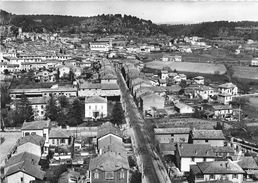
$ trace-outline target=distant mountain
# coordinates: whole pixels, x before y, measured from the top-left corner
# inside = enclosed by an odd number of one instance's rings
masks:
[[[176,25],[162,24],[158,25],[153,23],[149,20],[140,19],[134,16],[117,14],[113,15],[101,15],[90,17],[61,16],[59,15],[17,15],[1,10],[0,24],[2,25],[9,24],[18,27],[22,27],[23,31],[27,32],[30,31],[39,32],[48,31],[50,32],[62,30],[63,32],[74,33],[84,32],[97,33],[115,33],[128,35],[147,36],[161,34],[166,34],[172,36],[191,35],[195,35],[207,38],[218,37],[227,37],[231,36],[236,37],[242,37],[245,39],[253,39],[258,40],[258,29],[252,29],[252,27],[258,27],[258,22],[245,21],[237,22],[220,21],[212,22],[207,22],[196,24],[182,24]],[[249,29],[239,29],[239,27],[247,28]]]

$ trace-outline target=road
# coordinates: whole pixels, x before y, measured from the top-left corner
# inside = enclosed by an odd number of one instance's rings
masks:
[[[135,104],[132,96],[125,82],[121,72],[117,71],[118,82],[121,92],[121,99],[125,113],[126,118],[129,119],[129,124],[133,131],[133,139],[132,139],[134,146],[134,150],[136,154],[140,159],[141,164],[138,163],[138,165],[142,171],[143,175],[143,182],[152,183],[169,183],[171,182],[163,164],[149,140],[148,132],[145,131],[144,126],[144,121]]]

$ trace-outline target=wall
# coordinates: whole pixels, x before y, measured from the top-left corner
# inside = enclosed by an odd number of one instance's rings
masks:
[[[197,162],[204,162],[204,158],[194,158],[194,160],[193,162],[191,157],[184,157],[182,158],[181,159],[180,165],[182,165],[178,168],[183,172],[189,172],[190,170],[190,165],[196,165]],[[213,161],[215,161],[215,158],[206,158],[207,163],[208,162]]]
[[[30,183],[30,181],[35,180],[35,178],[29,175],[22,172],[18,172],[18,173],[13,174],[7,177],[7,183]],[[23,182],[21,181],[21,177],[23,177]]]
[[[107,115],[107,103],[85,103],[85,118],[92,118],[94,117],[93,112],[99,112],[99,117],[97,118],[106,117]],[[101,115],[102,113],[102,117]]]
[[[208,140],[208,142],[205,142],[205,140],[193,140],[193,144],[210,144],[212,146],[224,146],[224,140]]]
[[[120,170],[116,171],[114,173],[114,179],[112,180],[106,180],[105,177],[105,172],[103,171],[98,171],[99,175],[99,178],[98,179],[94,179],[94,176],[91,170],[91,179],[92,181],[90,182],[95,183],[129,183],[128,178],[128,172],[130,171],[124,171],[125,175],[124,179],[120,179]]]

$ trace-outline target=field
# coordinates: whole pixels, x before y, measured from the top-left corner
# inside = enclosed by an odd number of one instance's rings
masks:
[[[22,135],[21,132],[0,132],[0,136],[5,138],[5,141],[0,146],[0,166],[3,166],[4,164],[5,157],[6,157],[9,152],[14,146],[16,142],[21,136]]]
[[[225,74],[227,70],[224,64],[203,63],[185,62],[168,62],[156,61],[152,61],[154,62],[149,62],[145,64],[146,68],[157,69],[161,70],[165,67],[169,67],[173,70],[171,71],[175,70],[181,72],[197,73],[210,74]]]
[[[258,67],[254,67],[242,66],[232,66],[233,76],[234,78],[247,79],[254,80],[258,80]]]

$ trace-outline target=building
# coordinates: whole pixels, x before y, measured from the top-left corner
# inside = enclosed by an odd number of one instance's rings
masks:
[[[250,66],[258,66],[258,58],[253,58],[251,61]]]
[[[224,134],[223,134],[222,130],[201,130],[193,129],[190,133],[189,139],[189,143],[196,144],[208,144],[212,146],[224,146],[225,138]]]
[[[8,160],[4,169],[5,175],[5,181],[8,183],[30,183],[31,181],[38,180],[43,180],[45,176],[45,172],[41,170],[40,166],[38,165],[40,158],[41,157],[26,152],[18,154],[12,157]]]
[[[34,115],[34,119],[36,120],[40,120],[45,118],[46,109],[48,98],[49,97],[37,97],[33,98],[30,98],[28,99],[33,110]]]
[[[98,42],[90,42],[90,50],[93,51],[107,52],[108,51],[113,47],[109,45],[111,44],[110,43],[106,41],[100,41]]]
[[[67,146],[71,145],[72,139],[72,137],[67,130],[59,129],[51,129],[49,136],[49,145],[52,146],[56,147],[57,146]]]
[[[258,172],[258,166],[255,160],[252,156],[243,156],[245,157],[240,157],[242,158],[238,161],[236,161],[239,166],[243,169],[245,173],[244,174],[244,180],[249,181],[254,181],[255,175],[257,178]]]
[[[194,113],[195,109],[192,107],[188,105],[181,102],[177,102],[175,103],[174,104],[175,109],[178,113],[183,114],[190,114]]]
[[[122,156],[117,153],[113,152],[107,152],[99,156],[90,160],[89,168],[90,172],[90,183],[105,183],[109,182],[116,183],[129,183],[129,164],[127,158],[127,157]]]
[[[199,86],[194,88],[194,90],[195,94],[194,92],[195,97],[199,97],[204,100],[208,100],[209,98],[210,97],[214,95],[214,89],[211,87],[203,85],[201,85]]]
[[[160,143],[183,143],[183,142],[187,143],[189,139],[190,128],[154,128],[155,139]]]
[[[243,176],[244,172],[242,168],[236,163],[229,160],[225,161],[222,161],[206,162],[197,163],[196,165],[192,165],[190,169],[190,179],[192,183],[197,182],[209,181],[222,180],[226,180],[230,181],[234,183],[242,183],[243,181]]]
[[[46,143],[48,143],[50,131],[51,126],[50,125],[50,120],[37,120],[39,121],[28,122],[24,122],[22,127],[21,129],[22,133],[22,137],[23,137],[36,134],[44,138]]]
[[[140,108],[142,111],[144,115],[144,116],[148,115],[149,111],[154,107],[157,109],[164,109],[165,102],[165,98],[160,96],[156,94],[150,93],[152,94],[148,94],[141,96],[140,101]]]
[[[160,78],[164,80],[166,80],[168,77],[168,71],[166,70],[161,70],[161,77]]]
[[[30,136],[25,136],[18,139],[16,143],[16,147],[15,154],[19,154],[25,152],[27,152],[35,155],[41,157],[42,153],[43,155],[44,149],[45,140],[41,136],[37,135],[28,135]]]
[[[93,96],[91,97],[86,97],[85,100],[85,118],[92,118],[96,119],[99,118],[103,118],[107,117],[107,99],[99,96]]]
[[[228,105],[231,101],[232,103],[233,97],[232,98],[233,95],[226,93],[220,93],[222,94],[218,94],[217,98],[218,102],[223,103],[221,104]]]
[[[190,165],[196,165],[197,162],[206,162],[214,161],[216,157],[215,153],[214,153],[211,145],[207,144],[177,144],[176,154],[176,158],[177,166],[182,172],[189,172],[190,170]]]
[[[193,78],[193,82],[196,84],[204,85],[204,77],[202,76],[198,76]]]
[[[238,87],[232,83],[225,83],[218,86],[218,88],[219,94],[234,95],[238,95]]]
[[[231,117],[233,113],[233,109],[232,106],[228,105],[212,105],[211,108],[212,106],[211,110],[214,114],[214,117],[217,118],[224,118]]]

